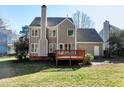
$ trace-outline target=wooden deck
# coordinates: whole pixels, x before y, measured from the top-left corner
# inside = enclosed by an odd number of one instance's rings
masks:
[[[74,60],[81,60],[83,62],[85,55],[85,51],[83,50],[56,50],[56,67],[58,65],[58,61],[61,60],[69,60],[69,64],[71,67],[71,61]]]

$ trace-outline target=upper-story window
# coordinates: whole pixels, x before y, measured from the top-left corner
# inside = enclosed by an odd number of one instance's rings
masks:
[[[74,35],[74,30],[72,29],[68,29],[67,34],[69,37],[73,37]]]
[[[38,30],[35,30],[35,36],[38,36]]]
[[[55,38],[56,34],[56,30],[53,30],[53,35]]]
[[[34,36],[34,30],[31,30],[31,36]]]
[[[37,30],[31,30],[31,36],[33,37],[37,37],[38,36],[38,32],[40,32],[36,29]]]
[[[56,30],[49,30],[49,37],[56,37]]]

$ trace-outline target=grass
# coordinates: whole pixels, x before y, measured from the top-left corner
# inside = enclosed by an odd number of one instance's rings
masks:
[[[14,56],[1,56],[0,58],[0,62],[13,60],[16,60],[16,57]]]
[[[6,86],[19,86],[25,87],[34,86],[40,87],[39,86],[59,87],[76,86],[90,86],[101,87],[106,86],[104,87],[110,86],[108,87],[120,86],[124,86],[124,65],[123,63],[113,64],[100,65],[87,67],[83,67],[81,68],[77,66],[68,67],[66,66],[55,67],[55,66],[50,64],[39,62],[33,62],[29,63],[23,62],[25,63],[20,63],[8,62],[4,60],[4,62],[0,62],[0,73],[3,73],[1,74],[0,75],[0,85],[1,87]]]

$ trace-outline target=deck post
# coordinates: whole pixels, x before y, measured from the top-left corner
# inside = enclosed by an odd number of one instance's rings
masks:
[[[69,61],[69,65],[71,66],[71,58]]]
[[[56,60],[56,66],[58,66],[58,60]]]

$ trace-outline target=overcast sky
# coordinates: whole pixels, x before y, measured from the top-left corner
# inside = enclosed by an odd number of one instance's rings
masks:
[[[78,10],[82,11],[88,15],[95,24],[95,28],[98,32],[102,29],[103,25],[103,22],[106,20],[110,21],[111,24],[118,27],[122,29],[124,28],[124,6],[94,6],[88,5],[90,6],[82,5],[83,6],[76,5],[78,6],[72,5],[67,6],[63,5],[51,5],[46,7],[48,8],[47,14],[48,12],[48,16],[57,17],[66,17],[68,13],[68,15],[70,18],[75,11]],[[15,5],[17,6],[10,5],[12,6],[7,6],[1,5],[0,8],[0,17],[2,17],[7,24],[8,24],[10,28],[19,32],[20,31],[22,26],[27,25],[29,25],[34,18],[34,17],[39,16],[41,16],[41,6],[37,6],[31,5],[26,6],[22,5],[24,6],[19,5],[21,6]]]

